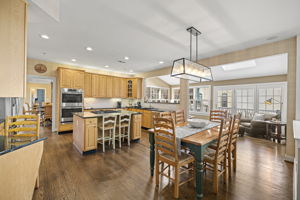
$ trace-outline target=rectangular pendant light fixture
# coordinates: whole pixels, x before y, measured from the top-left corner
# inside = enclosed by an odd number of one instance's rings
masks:
[[[179,78],[186,79],[198,82],[207,81],[212,81],[213,79],[212,75],[211,70],[210,68],[205,66],[198,63],[197,64],[198,54],[198,36],[202,33],[193,27],[191,27],[186,30],[190,33],[190,59],[183,58],[179,59],[173,61],[172,71],[171,72],[171,76]],[[196,62],[192,61],[192,36],[196,36]]]

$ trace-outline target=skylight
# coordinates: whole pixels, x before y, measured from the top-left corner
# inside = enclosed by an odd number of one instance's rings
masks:
[[[236,70],[249,68],[257,66],[256,65],[256,64],[255,60],[249,60],[247,61],[237,62],[235,63],[223,65],[222,67],[224,71],[231,71]]]

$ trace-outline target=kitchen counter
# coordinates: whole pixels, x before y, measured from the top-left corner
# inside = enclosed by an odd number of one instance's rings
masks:
[[[161,110],[160,110],[156,108],[144,107],[133,106],[129,107],[125,107],[117,108],[116,107],[110,108],[97,108],[87,107],[83,109],[87,111],[94,110],[103,110],[112,109],[110,110],[119,109],[133,109],[148,110],[158,112],[166,112]]]
[[[39,170],[43,152],[44,142],[47,138],[45,137],[40,138],[36,137],[16,137],[0,136],[0,179],[2,183],[0,187],[1,199],[31,199],[35,188],[38,188],[39,184]]]
[[[0,136],[0,156],[5,154],[19,149],[33,144],[47,139],[47,137],[40,138],[34,137],[14,137],[4,136]]]
[[[84,119],[91,118],[96,118],[106,116],[116,116],[130,114],[134,115],[135,114],[142,114],[138,112],[127,111],[123,110],[119,112],[112,112],[97,114],[90,112],[78,112],[73,114],[79,117]]]

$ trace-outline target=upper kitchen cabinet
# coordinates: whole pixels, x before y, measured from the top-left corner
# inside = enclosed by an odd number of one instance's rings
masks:
[[[26,62],[27,56],[26,52],[27,46],[26,40],[27,14],[27,5],[25,1],[21,0],[1,0],[0,11],[0,85],[3,87],[0,87],[0,97],[25,97],[26,77]]]
[[[76,70],[64,68],[58,68],[59,79],[60,83],[60,88],[69,88],[80,89],[84,89],[84,81],[85,77],[84,75],[84,71],[80,70]]]
[[[113,97],[113,77],[109,76],[106,77],[107,85],[106,84],[107,88],[106,87],[107,90],[106,97],[111,98]]]
[[[92,75],[92,97],[100,97],[104,98],[108,95],[106,94],[107,92],[107,77],[103,75],[93,74]]]
[[[128,88],[127,83],[127,79],[123,78],[121,78],[120,81],[120,92],[121,98],[127,98],[128,97],[127,90],[128,92],[127,86]]]
[[[121,79],[123,78],[117,77],[113,77],[113,87],[112,92],[113,92],[112,96],[115,98],[121,98]]]
[[[84,97],[92,97],[92,74],[90,73],[85,73],[84,76]]]
[[[136,98],[140,99],[142,96],[142,79],[138,78],[130,78],[128,79],[127,80],[127,94],[128,98]]]

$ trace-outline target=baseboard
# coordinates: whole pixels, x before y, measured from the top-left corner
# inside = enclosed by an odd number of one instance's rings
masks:
[[[284,160],[288,162],[294,163],[294,157],[292,156],[290,156],[286,154],[285,153]]]

